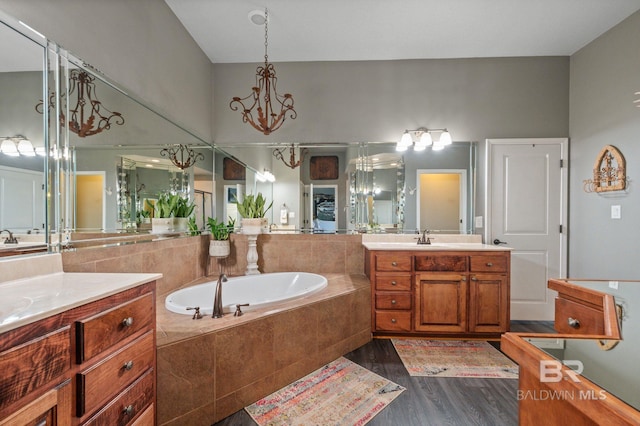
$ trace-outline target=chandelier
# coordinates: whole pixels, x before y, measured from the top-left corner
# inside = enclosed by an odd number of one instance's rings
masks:
[[[258,66],[256,73],[256,84],[252,89],[251,94],[243,98],[233,97],[229,107],[234,111],[241,111],[243,123],[248,123],[254,128],[265,135],[268,135],[281,127],[288,115],[292,120],[298,116],[293,107],[294,101],[292,95],[288,93],[281,95],[276,92],[277,80],[274,65],[268,62],[268,12],[265,8],[264,16],[265,38],[265,44],[264,66]]]
[[[273,150],[273,156],[280,160],[287,166],[292,169],[294,169],[302,164],[307,151],[305,148],[300,148],[300,156],[298,160],[296,160],[295,149],[295,145],[291,144],[289,148],[289,162],[286,161],[284,156],[285,154],[286,148],[277,148]]]
[[[166,156],[169,158],[173,165],[183,170],[192,166],[196,163],[197,160],[204,160],[204,155],[201,153],[197,153],[192,149],[185,145],[180,144],[176,144],[163,149],[159,152],[163,157]]]
[[[450,134],[446,128],[440,129],[429,129],[422,127],[414,130],[405,130],[400,140],[396,146],[396,151],[405,151],[412,146],[414,151],[422,151],[431,146],[434,151],[442,150],[446,146],[452,144],[452,139]],[[434,140],[432,134],[435,133],[440,133],[439,139]]]
[[[75,133],[80,137],[84,137],[94,135],[100,133],[104,130],[109,130],[112,124],[123,125],[125,120],[121,113],[108,110],[97,98],[96,91],[95,77],[83,70],[74,69],[70,71],[68,97],[69,95],[69,119],[68,124],[69,130]],[[60,112],[60,125],[65,126],[66,121],[64,112]],[[49,105],[53,109],[55,94],[52,93],[49,98]],[[39,113],[43,113],[42,109],[43,101],[36,105],[36,109]]]

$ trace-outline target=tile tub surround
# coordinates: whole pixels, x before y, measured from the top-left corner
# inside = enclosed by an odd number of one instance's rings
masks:
[[[158,297],[157,337],[158,373],[158,425],[209,425],[229,415],[335,359],[371,341],[370,322],[370,283],[364,274],[325,273],[329,283],[327,288],[316,294],[260,310],[250,311],[239,317],[228,314],[218,320],[206,316],[199,320],[192,320],[190,316],[168,312],[164,306],[165,294]],[[211,277],[194,283],[209,281]]]

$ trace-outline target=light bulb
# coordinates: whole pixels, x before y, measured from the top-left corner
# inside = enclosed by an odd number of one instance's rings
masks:
[[[414,151],[422,151],[426,149],[426,147],[431,146],[433,142],[431,136],[429,132],[425,131],[421,135],[419,139],[416,143],[414,147]]]
[[[20,154],[26,156],[32,157],[36,155],[34,148],[30,141],[26,139],[21,139],[18,143],[17,148]]]
[[[16,157],[20,155],[17,148],[16,144],[11,140],[9,139],[5,139],[0,146],[0,152],[8,156]]]

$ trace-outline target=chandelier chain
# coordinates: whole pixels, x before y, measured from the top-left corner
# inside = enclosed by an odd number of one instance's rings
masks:
[[[269,9],[265,8],[265,40],[264,44],[265,48],[265,66],[268,62],[268,10]]]

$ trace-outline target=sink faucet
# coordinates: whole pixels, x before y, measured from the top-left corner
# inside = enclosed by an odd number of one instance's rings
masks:
[[[214,297],[212,318],[220,318],[224,315],[223,311],[222,302],[222,283],[229,281],[224,273],[221,273],[217,281]]]
[[[431,231],[427,229],[425,229],[422,234],[422,237],[418,238],[417,244],[421,245],[422,244],[430,245],[431,243],[431,237],[429,237],[429,235]]]
[[[7,229],[3,229],[5,230],[0,231],[0,234],[2,234],[2,232],[7,232],[9,235],[9,237],[5,239],[4,243],[7,244],[18,244],[18,242],[16,238],[14,237],[12,232]]]

